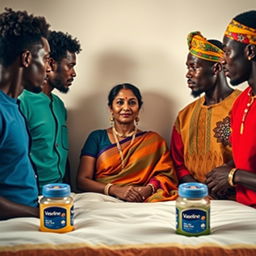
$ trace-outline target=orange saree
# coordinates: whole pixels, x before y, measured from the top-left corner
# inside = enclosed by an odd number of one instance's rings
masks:
[[[172,200],[176,199],[177,195],[177,180],[172,167],[172,164],[166,143],[161,136],[154,132],[142,132],[137,134],[132,144],[131,143],[131,137],[125,139],[119,142],[123,150],[124,162],[124,166],[122,169],[122,163],[116,144],[113,144],[101,152],[98,157],[96,163],[96,172],[95,179],[100,182],[105,183],[109,183],[123,185],[136,185],[140,186],[147,185],[152,178],[159,182],[159,187],[155,193],[145,200],[147,202],[152,202]]]

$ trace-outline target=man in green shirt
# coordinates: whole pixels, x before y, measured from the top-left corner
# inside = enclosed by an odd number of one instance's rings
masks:
[[[51,31],[48,38],[51,49],[50,64],[52,70],[48,75],[47,80],[43,86],[41,93],[37,94],[24,90],[20,97],[20,108],[26,119],[27,124],[31,137],[31,143],[30,156],[37,170],[39,185],[40,194],[41,193],[43,185],[51,183],[63,183],[66,172],[69,145],[68,144],[68,134],[66,122],[67,114],[64,104],[60,98],[52,92],[54,88],[66,94],[76,75],[75,69],[76,61],[76,56],[80,51],[80,45],[77,39],[73,39],[70,35],[59,32]]]

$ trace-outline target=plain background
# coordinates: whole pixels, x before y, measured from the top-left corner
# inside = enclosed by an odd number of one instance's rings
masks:
[[[68,111],[68,120],[70,147],[70,159],[73,175],[73,185],[80,156],[80,152],[86,138],[92,130],[107,128],[109,124],[109,113],[107,105],[107,96],[110,89],[116,84],[127,82],[137,85],[141,90],[144,102],[140,117],[139,129],[156,131],[166,139],[169,144],[171,130],[178,111],[193,100],[185,79],[186,69],[185,63],[188,51],[186,37],[189,32],[199,30],[208,39],[217,39],[222,40],[223,34],[227,25],[233,17],[242,12],[256,8],[256,0],[217,0],[213,1],[197,0],[77,0],[70,1],[65,0],[0,0],[0,11],[9,6],[15,10],[26,10],[34,15],[45,16],[52,30],[66,32],[79,39],[83,51],[78,55],[76,68],[77,76],[68,94],[62,94],[54,91],[64,101]],[[243,89],[245,84],[239,87]]]

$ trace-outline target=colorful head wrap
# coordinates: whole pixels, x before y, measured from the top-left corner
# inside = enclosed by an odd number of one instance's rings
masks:
[[[188,45],[190,53],[195,56],[197,57],[208,61],[219,62],[223,59],[224,55],[224,51],[208,41],[207,40],[207,39],[203,37],[199,31],[195,31],[197,32],[192,32],[188,35],[187,40]]]
[[[232,39],[242,43],[249,44],[256,44],[256,29],[248,27],[234,20],[232,20],[228,26],[225,32],[225,36]]]

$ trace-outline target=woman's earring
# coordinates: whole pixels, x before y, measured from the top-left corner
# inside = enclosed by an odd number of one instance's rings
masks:
[[[136,126],[138,126],[139,121],[140,121],[139,117],[137,117],[136,116],[135,121]]]
[[[109,119],[111,127],[113,127],[114,119],[112,115],[109,117]]]

